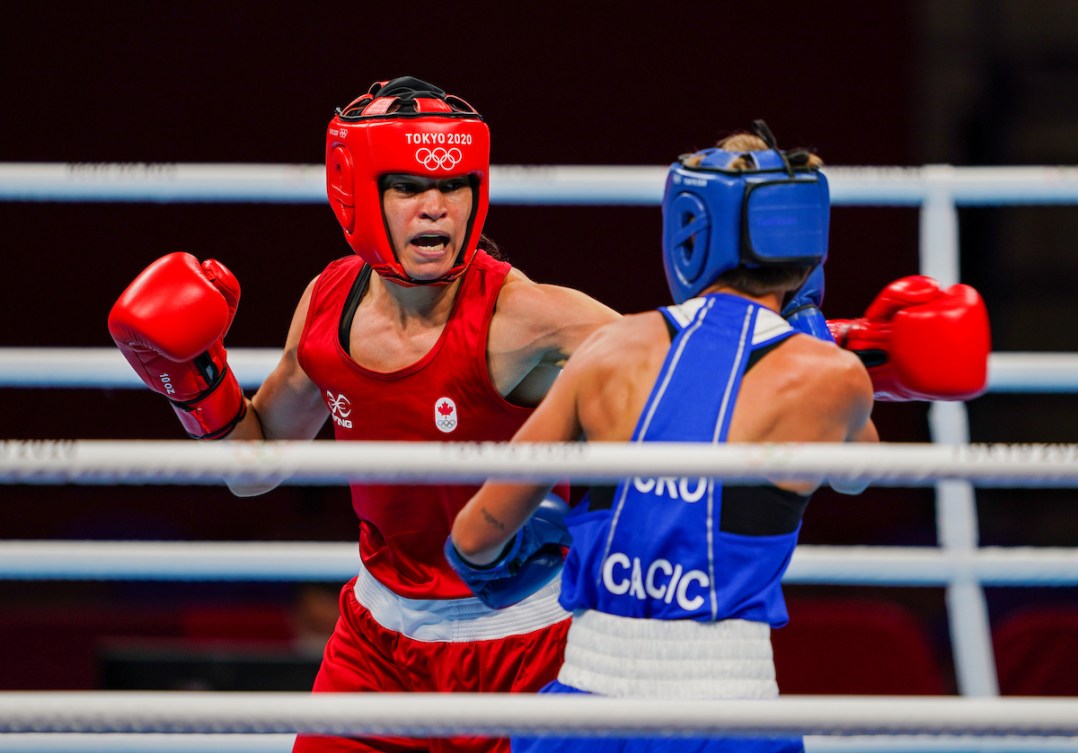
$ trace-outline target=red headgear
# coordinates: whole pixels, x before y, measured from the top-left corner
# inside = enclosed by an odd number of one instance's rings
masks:
[[[473,209],[460,255],[446,276],[429,283],[445,283],[459,276],[474,257],[489,205],[489,130],[479,114],[464,101],[418,79],[405,77],[373,84],[370,91],[343,108],[339,108],[328,126],[326,153],[327,191],[330,203],[351,248],[380,275],[407,285],[430,284],[410,279],[394,253],[384,219],[379,178],[390,173],[414,174],[437,179],[467,175],[473,187]]]

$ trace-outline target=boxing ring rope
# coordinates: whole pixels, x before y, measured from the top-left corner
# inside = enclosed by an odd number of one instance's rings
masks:
[[[945,585],[961,699],[931,699],[923,709],[908,699],[827,699],[808,716],[800,732],[819,730],[857,703],[856,722],[874,718],[872,734],[900,735],[891,739],[859,736],[858,728],[840,729],[841,737],[807,738],[808,751],[1078,750],[1075,728],[1039,725],[1031,709],[1056,711],[1071,724],[1078,716],[1073,703],[1034,699],[1021,708],[999,697],[982,588],[986,585],[1073,585],[1078,578],[1077,549],[989,548],[978,546],[974,486],[1035,485],[1034,473],[973,470],[952,455],[982,451],[970,444],[964,404],[936,402],[928,413],[933,446],[907,449],[932,450],[934,463],[952,452],[943,475],[903,473],[873,465],[876,460],[831,457],[830,470],[849,474],[890,473],[880,484],[936,486],[940,546],[924,549],[873,547],[799,547],[786,579],[791,583]],[[933,165],[910,168],[827,167],[834,205],[920,207],[921,271],[946,285],[960,280],[957,210],[961,206],[1078,203],[1078,167],[959,168]],[[0,164],[0,201],[70,201],[323,203],[325,199],[322,165],[32,164]],[[278,578],[303,577],[299,561],[337,581],[354,573],[355,544],[198,544],[119,542],[0,542],[0,578],[69,578],[252,579],[269,558]],[[658,205],[666,167],[494,166],[491,172],[491,202],[527,205]],[[0,348],[0,387],[125,388],[142,386],[113,349]],[[989,362],[990,392],[1078,392],[1078,356],[1059,353],[993,353]],[[12,732],[0,738],[6,750],[133,750],[140,743],[123,734],[80,734],[72,729],[50,744],[49,734]],[[0,451],[0,483],[107,483],[85,470],[32,470],[38,478],[23,477],[33,443],[4,442]],[[931,708],[944,715],[973,707],[952,705],[950,701],[996,704],[979,722],[957,713],[969,733],[999,737],[954,738],[918,714]],[[277,361],[277,350],[233,348],[230,359],[244,387],[256,387]],[[1071,445],[1044,445],[1002,451],[1014,455],[1034,447],[1054,448],[1056,460],[1026,463],[1052,475],[1046,484],[1073,487],[1075,458]],[[289,750],[291,735],[238,733],[220,735],[221,749]],[[800,698],[781,698],[759,710],[777,724],[797,725]],[[207,736],[171,733],[150,736],[158,750],[203,749]],[[89,455],[89,443],[35,443],[55,463],[62,447],[77,447],[74,456]],[[1014,711],[1034,728],[1018,731],[996,727]],[[274,717],[277,723],[316,698],[305,694]],[[731,724],[757,723],[742,707]],[[647,717],[621,708],[616,722]],[[115,711],[117,694],[102,694],[101,703]],[[641,458],[623,476],[639,476],[645,467]],[[912,726],[889,725],[891,709]],[[0,726],[7,723],[6,698],[0,697]],[[678,724],[677,715],[662,714],[662,726]],[[90,704],[99,702],[93,693],[76,696]],[[45,693],[34,700],[59,699],[63,694]],[[484,717],[491,707],[489,695],[481,700]],[[221,709],[219,693],[209,706]],[[411,709],[414,694],[400,704]],[[639,712],[657,709],[651,700]],[[714,724],[718,706],[707,712]],[[419,724],[430,723],[429,708]],[[361,701],[369,711],[372,696]],[[145,473],[128,468],[121,474]]]
[[[3,736],[5,753],[204,753],[208,751],[246,753],[291,753],[293,734],[260,734],[224,733],[220,734],[150,733],[136,734],[114,733],[10,733]],[[989,738],[985,737],[919,736],[900,735],[887,737],[851,735],[839,737],[805,736],[806,753],[907,753],[912,750],[922,753],[1076,753],[1078,745],[1072,738],[1003,736]]]
[[[673,737],[695,734],[806,734],[807,753],[883,752],[916,749],[920,751],[1078,751],[1078,702],[1074,699],[976,699],[942,698],[789,697],[765,701],[666,701],[581,697],[474,694],[420,694],[198,693],[61,692],[57,693],[0,693],[0,732],[7,752],[22,751],[162,751],[227,750],[288,752],[294,732],[341,734],[457,735],[564,734],[587,736],[623,735]]]
[[[21,540],[0,542],[0,578],[30,580],[271,581],[276,582],[303,581],[343,582],[355,575],[357,550],[355,542],[230,542]],[[971,577],[988,586],[1078,586],[1078,550],[1052,547],[985,547],[971,553],[953,553],[933,547],[841,546],[799,545],[783,581],[786,585],[935,586],[944,586],[958,577]]]
[[[89,163],[0,163],[0,201],[325,203],[325,166],[306,164]],[[1078,167],[1060,166],[952,167],[944,164],[919,167],[880,167],[826,166],[834,205],[863,205],[920,206],[928,200],[949,199],[960,205],[1020,204],[1064,204],[1078,202]],[[667,166],[495,165],[491,167],[490,199],[494,203],[525,205],[656,205],[660,203]]]
[[[144,385],[115,347],[90,348],[0,347],[0,388],[71,388],[144,389]],[[988,368],[988,393],[1078,393],[1078,354],[1056,353],[1007,352],[990,354]],[[282,352],[275,348],[240,348],[228,348],[229,364],[244,389],[256,389],[276,364]]]
[[[1047,737],[1078,737],[1078,698],[1007,698],[815,696],[793,696],[764,700],[719,699],[703,700],[628,699],[590,696],[472,693],[402,693],[184,692],[116,692],[0,692],[0,733],[182,733],[253,734],[304,733],[349,736],[367,735],[450,736],[570,735],[583,737],[630,736],[684,737],[695,735],[913,735]]]
[[[703,494],[703,477],[722,478],[727,485],[815,479],[869,483],[884,486],[916,487],[963,479],[982,487],[1078,487],[1078,444],[980,444],[946,445],[931,443],[737,443],[713,445],[681,442],[615,443],[385,442],[287,441],[192,442],[184,440],[5,440],[0,442],[0,484],[220,484],[225,481],[320,485],[338,485],[351,482],[429,484],[480,483],[485,480],[556,482],[563,479],[592,484],[607,484],[634,477],[640,483],[668,485],[665,495],[693,499]]]

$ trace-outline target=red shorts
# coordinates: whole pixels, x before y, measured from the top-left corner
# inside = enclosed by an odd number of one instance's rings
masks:
[[[535,692],[556,678],[562,659],[570,620],[566,618],[531,632],[477,640],[420,640],[387,628],[373,617],[371,610],[359,603],[354,591],[355,578],[343,587],[340,597],[340,617],[326,647],[313,692]],[[431,751],[435,753],[509,753],[509,740],[485,738],[398,738],[382,737],[357,739],[299,735],[296,740],[293,753],[334,753]]]

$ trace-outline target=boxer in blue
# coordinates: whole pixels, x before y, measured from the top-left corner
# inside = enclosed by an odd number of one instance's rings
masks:
[[[575,352],[543,402],[514,436],[513,442],[602,441],[630,442],[806,442],[879,441],[870,417],[874,387],[859,357],[836,346],[811,298],[818,281],[805,284],[826,258],[829,211],[828,187],[817,157],[803,151],[782,152],[761,122],[753,134],[736,134],[714,148],[681,158],[669,171],[663,203],[663,260],[675,305],[626,317],[600,328]],[[574,615],[560,676],[542,692],[587,693],[632,698],[699,699],[769,698],[778,695],[769,634],[788,620],[780,583],[795,547],[805,507],[818,482],[787,482],[757,486],[729,486],[708,478],[637,478],[606,488],[595,488],[564,517],[572,540],[562,573],[561,604]],[[526,562],[533,510],[549,508],[548,485],[487,483],[458,514],[445,552],[467,583],[482,583],[486,572]],[[529,739],[513,740],[514,751],[658,752],[803,751],[801,738]]]

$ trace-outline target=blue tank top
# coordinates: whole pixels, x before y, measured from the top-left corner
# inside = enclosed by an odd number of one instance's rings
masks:
[[[592,609],[623,617],[715,621],[733,618],[764,622],[780,628],[788,619],[780,583],[794,550],[808,498],[770,486],[724,486],[719,478],[633,478],[624,481],[612,489],[592,489],[567,518],[574,539],[562,576],[561,604],[568,610]],[[633,442],[725,442],[744,373],[753,360],[795,333],[787,323],[771,310],[740,297],[716,293],[661,310],[674,332],[669,352],[634,431]]]

